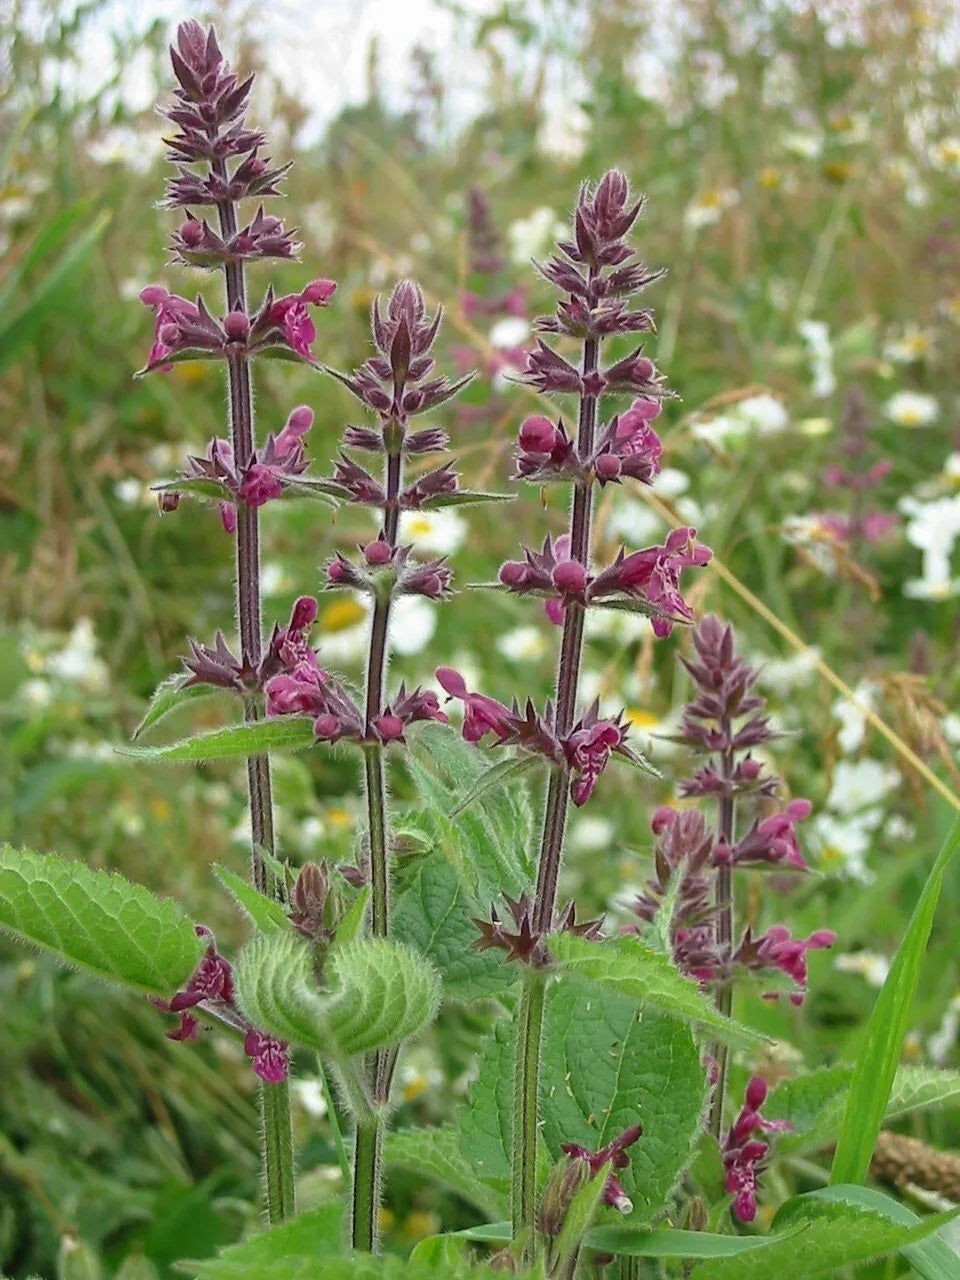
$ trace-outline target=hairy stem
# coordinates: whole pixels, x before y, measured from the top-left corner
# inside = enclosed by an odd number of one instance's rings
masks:
[[[536,1230],[537,1103],[539,1091],[539,1056],[543,1021],[544,987],[542,976],[534,974],[526,984],[518,1022],[515,1074],[515,1119],[513,1141],[513,1230],[515,1239],[522,1233],[531,1244]],[[565,762],[551,771],[546,800],[532,925],[536,931],[549,932],[554,916],[568,805],[569,769]],[[574,725],[582,653],[585,609],[578,602],[570,601],[566,607],[556,681],[556,733],[565,737]],[[570,556],[585,566],[589,563],[592,508],[592,477],[576,481],[572,499],[570,526]],[[597,395],[584,393],[580,402],[578,426],[578,450],[583,457],[593,450],[597,420]],[[582,369],[585,376],[597,372],[600,341],[590,338],[585,342]]]
[[[726,958],[731,954],[734,928],[734,916],[732,870],[730,866],[720,866],[716,880],[717,938],[721,953]],[[712,1050],[717,1066],[717,1077],[712,1098],[709,1121],[710,1131],[719,1142],[722,1133],[729,1051],[727,1043],[717,1043]],[[731,793],[720,797],[718,808],[718,835],[730,846],[734,842],[734,798]],[[728,979],[717,985],[716,1000],[718,1011],[728,1018],[732,1014],[733,983]],[[733,773],[734,762],[732,752],[725,752],[722,758],[722,775],[728,781]],[[730,726],[725,722],[721,727],[729,739]]]
[[[263,1084],[259,1093],[262,1128],[262,1155],[269,1221],[280,1221],[294,1213],[292,1126],[288,1086],[284,1085]],[[238,501],[236,543],[236,608],[243,666],[248,671],[257,671],[262,655],[262,627],[259,554],[259,509]],[[261,893],[268,889],[268,876],[261,849],[273,854],[275,850],[270,764],[267,756],[254,756],[247,759],[248,794],[251,829],[251,879]],[[255,448],[252,384],[249,362],[242,357],[230,357],[227,366],[231,442],[236,466],[243,469],[252,460]],[[245,280],[242,261],[225,265],[227,309],[246,308]],[[229,200],[217,206],[222,233],[225,239],[237,232],[236,206]],[[245,698],[244,710],[247,722],[261,718],[259,699]],[[221,178],[226,177],[226,163],[222,159],[212,165]]]
[[[378,1210],[382,1137],[381,1124],[376,1121],[371,1123],[358,1121],[355,1138],[354,1170],[352,1212],[352,1243],[355,1250],[374,1253],[378,1240]]]
[[[552,777],[546,803],[533,922],[535,929],[548,930],[554,913],[568,803],[567,770],[561,769]],[[569,733],[574,723],[582,653],[585,609],[579,602],[570,601],[566,607],[556,682],[556,732],[561,738]],[[582,479],[576,482],[573,493],[570,524],[570,557],[587,567],[589,561],[592,506],[592,480]],[[579,406],[578,447],[582,456],[593,449],[596,428],[597,400],[596,395],[584,395]],[[587,340],[584,347],[583,369],[584,375],[596,372],[600,345],[597,340]]]
[[[387,823],[386,787],[383,749],[377,742],[371,723],[383,712],[392,590],[383,589],[375,597],[368,653],[364,711],[367,742],[364,751],[364,773],[371,890],[371,929],[375,937],[389,936],[389,843]],[[378,1204],[384,1123],[379,1119],[371,1124],[357,1124],[353,1189],[353,1248],[375,1253],[378,1243]],[[396,546],[399,517],[399,497],[402,480],[402,456],[399,439],[389,445],[385,465],[385,502],[383,536],[392,548]],[[372,1070],[372,1094],[376,1103],[385,1106],[389,1099],[397,1053],[389,1048],[375,1054]]]
[[[545,1003],[546,981],[542,970],[531,967],[525,971],[524,982],[517,1018],[517,1052],[515,1068],[514,1125],[514,1156],[511,1200],[513,1232],[515,1240],[524,1237],[529,1249],[536,1226],[536,1176],[538,1121],[538,1069]]]
[[[293,1143],[290,1116],[289,1086],[286,1081],[280,1084],[262,1083],[260,1087],[260,1106],[263,1126],[264,1172],[267,1217],[271,1224],[281,1222],[295,1214]]]

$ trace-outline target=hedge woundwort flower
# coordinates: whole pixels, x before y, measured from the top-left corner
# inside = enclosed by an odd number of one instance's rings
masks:
[[[469,689],[460,674],[442,667],[437,678],[448,695],[465,703],[463,737],[476,743],[492,732],[498,744],[545,756],[550,767],[536,889],[531,902],[507,903],[517,932],[505,931],[495,907],[490,922],[482,925],[481,945],[505,945],[511,955],[529,961],[518,1023],[518,1111],[514,1137],[513,1223],[515,1234],[533,1238],[536,1225],[537,1067],[544,1006],[540,963],[545,934],[568,923],[556,914],[556,899],[568,805],[588,802],[610,758],[620,757],[637,763],[621,718],[603,719],[596,704],[578,715],[577,698],[586,609],[593,607],[623,608],[651,616],[656,636],[692,616],[678,588],[683,569],[705,564],[711,557],[689,528],[672,533],[664,545],[630,553],[622,548],[612,564],[595,570],[591,558],[591,524],[595,486],[632,478],[649,483],[660,468],[661,445],[651,425],[668,393],[652,361],[639,348],[605,366],[599,357],[606,338],[647,332],[653,327],[650,312],[632,307],[632,299],[661,274],[641,264],[624,240],[640,213],[642,200],[633,201],[624,175],[612,170],[594,188],[582,187],[575,211],[572,240],[560,242],[556,254],[537,269],[564,294],[553,313],[534,322],[540,338],[528,357],[522,381],[541,393],[577,396],[579,406],[576,433],[540,414],[526,419],[518,430],[516,476],[536,484],[567,482],[574,489],[569,528],[559,539],[547,538],[540,549],[522,548],[522,559],[507,561],[500,570],[498,589],[543,598],[549,620],[563,629],[555,695],[541,712],[530,703],[509,707]],[[634,400],[627,412],[598,423],[599,404],[610,394],[629,394]],[[583,348],[579,364],[572,363],[546,340],[551,334],[573,339]]]
[[[807,952],[832,945],[835,935],[827,929],[816,930],[806,939],[792,939],[786,926],[776,925],[756,939],[749,927],[736,938],[732,874],[734,870],[764,867],[802,872],[807,869],[797,838],[796,826],[810,815],[810,802],[799,797],[774,814],[759,814],[742,834],[736,830],[736,806],[746,802],[769,803],[780,789],[780,782],[751,754],[776,736],[765,715],[765,699],[754,690],[758,672],[736,653],[733,628],[710,615],[693,628],[694,658],[682,659],[696,685],[696,693],[683,712],[678,739],[707,760],[677,786],[680,796],[715,799],[717,806],[717,829],[709,831],[703,816],[694,810],[657,809],[651,824],[658,841],[655,854],[655,874],[636,903],[636,910],[643,920],[652,921],[669,888],[680,878],[670,928],[674,959],[684,972],[716,987],[718,1006],[729,1015],[737,970],[761,974],[779,971],[794,982],[791,1001],[800,1004],[807,989]],[[713,1132],[719,1136],[726,1068],[726,1046],[716,1049],[717,1074],[712,1115]]]
[[[226,310],[216,315],[200,296],[193,302],[154,284],[142,289],[141,301],[155,313],[154,340],[143,373],[169,370],[178,360],[224,360],[229,390],[229,438],[211,440],[205,456],[192,456],[177,479],[159,486],[160,511],[175,511],[184,492],[217,498],[224,527],[235,535],[236,601],[241,650],[237,656],[219,631],[211,647],[191,640],[185,685],[208,683],[230,689],[241,698],[246,721],[262,718],[265,686],[284,671],[294,678],[319,668],[303,637],[316,613],[315,601],[300,600],[286,629],[276,628],[266,651],[263,646],[259,568],[259,509],[305,475],[307,461],[303,443],[314,417],[306,405],[294,409],[283,426],[258,447],[254,432],[251,364],[254,358],[274,356],[317,364],[310,346],[317,337],[310,309],[326,305],[337,287],[331,279],[315,279],[297,293],[277,297],[271,285],[257,307],[248,307],[245,272],[248,264],[297,256],[296,237],[260,203],[253,217],[241,225],[237,207],[246,199],[276,196],[288,165],[274,166],[261,153],[266,136],[244,122],[253,77],[240,81],[222,56],[214,31],[191,21],[180,24],[170,55],[178,86],[166,115],[176,130],[165,144],[178,175],[168,182],[166,206],[184,209],[185,217],[170,243],[174,258],[189,267],[223,270]],[[245,1022],[234,1007],[227,962],[217,955],[213,942],[191,983],[168,1004],[184,1016],[175,1035],[187,1039],[196,1032],[196,1018],[186,1010],[200,1005],[244,1035],[244,1046],[265,1087],[283,1091],[261,1096],[268,1215],[278,1221],[293,1212],[293,1178],[286,1046]],[[262,893],[271,887],[264,856],[275,852],[270,768],[267,756],[252,756],[247,761],[253,883]],[[215,209],[217,228],[194,210]]]
[[[376,508],[381,520],[377,537],[359,546],[353,557],[339,550],[325,564],[326,589],[351,589],[371,598],[372,612],[364,695],[361,704],[342,681],[324,669],[312,647],[286,639],[265,685],[268,715],[309,714],[319,742],[352,742],[363,751],[367,817],[367,855],[349,878],[354,883],[370,882],[372,933],[383,938],[389,934],[389,839],[384,747],[404,743],[408,727],[420,721],[447,722],[434,691],[401,686],[391,698],[386,694],[390,618],[395,600],[411,594],[442,602],[450,593],[451,572],[442,559],[416,562],[410,546],[398,543],[400,512],[446,505],[451,494],[460,495],[458,474],[446,463],[405,484],[404,458],[445,450],[448,438],[440,428],[411,431],[410,420],[452,398],[468,379],[452,380],[436,374],[432,350],[441,319],[440,311],[429,317],[421,291],[413,281],[403,280],[395,286],[384,308],[377,298],[370,314],[375,354],[350,374],[329,371],[376,416],[376,428],[348,426],[342,447],[382,455],[382,475],[378,478],[343,451],[326,488],[343,503]],[[383,1120],[357,1122],[353,1206],[353,1244],[360,1249],[376,1248]],[[381,1113],[389,1101],[397,1051],[380,1051],[373,1066],[369,1090]]]

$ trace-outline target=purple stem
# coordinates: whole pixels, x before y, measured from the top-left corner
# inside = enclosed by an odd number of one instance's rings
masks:
[[[259,550],[259,513],[257,508],[243,502],[237,502],[236,556],[236,604],[241,646],[241,659],[246,670],[256,671],[262,655],[262,631]],[[251,863],[253,884],[261,893],[267,890],[266,868],[260,850],[265,849],[272,854],[275,850],[270,765],[267,756],[252,756],[247,759],[248,789],[251,826]],[[227,361],[231,442],[237,467],[242,470],[252,462],[254,452],[253,400],[249,362],[243,357],[230,357]],[[243,262],[230,262],[225,265],[227,309],[247,309]],[[237,230],[236,209],[232,200],[217,205],[222,236],[228,240]],[[260,707],[253,698],[245,699],[245,718],[248,722],[260,719]],[[213,171],[223,179],[227,177],[225,161],[214,162]]]
[[[564,763],[552,771],[548,789],[534,910],[533,926],[537,930],[548,931],[554,914],[568,802],[569,769]],[[570,601],[566,606],[556,684],[556,732],[561,737],[569,733],[574,723],[582,653],[585,607],[577,601]],[[570,524],[571,557],[586,567],[589,562],[592,507],[592,480],[583,478],[575,483]],[[582,457],[593,450],[597,415],[597,394],[583,394],[580,404],[578,427],[578,447]],[[584,375],[595,374],[598,364],[599,342],[596,338],[585,341],[582,370]]]
[[[388,651],[388,636],[391,590],[377,592],[372,619],[367,668],[364,715],[368,742],[364,749],[365,786],[371,886],[371,926],[374,937],[387,937],[389,926],[389,883],[386,791],[383,752],[370,726],[382,712]],[[358,1124],[356,1132],[352,1213],[352,1241],[355,1249],[377,1253],[378,1239],[377,1217],[384,1123],[379,1120],[372,1124]],[[388,449],[385,467],[384,537],[391,547],[396,547],[399,518],[399,497],[402,481],[402,436],[393,430],[383,432]],[[397,1057],[397,1049],[384,1049],[375,1054],[372,1075],[372,1089],[375,1102],[385,1104],[389,1098]]]
[[[722,865],[717,872],[715,899],[717,910],[717,938],[723,962],[728,963],[733,950],[733,931],[734,922],[732,866]],[[718,1042],[712,1052],[717,1065],[717,1077],[713,1093],[710,1112],[710,1131],[719,1140],[723,1130],[723,1118],[728,1062],[728,1044]],[[730,848],[734,844],[734,795],[728,791],[720,797],[718,809],[718,834]],[[726,1017],[731,1017],[733,996],[733,982],[727,977],[717,986],[716,1001],[718,1011]],[[733,751],[727,751],[722,754],[722,775],[729,783],[734,769]],[[721,734],[729,741],[732,735],[732,726],[726,717],[721,723]]]

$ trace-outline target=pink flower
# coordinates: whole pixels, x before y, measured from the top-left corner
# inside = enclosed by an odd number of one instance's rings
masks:
[[[255,462],[248,468],[240,484],[238,497],[248,505],[254,507],[260,507],[270,500],[279,498],[282,494],[283,488],[277,468],[265,464]]]
[[[493,732],[502,740],[512,733],[512,719],[510,711],[502,704],[486,695],[468,692],[463,677],[453,669],[442,667],[436,670],[436,678],[448,696],[464,702],[465,710],[462,732],[464,739],[469,742],[478,742],[488,732]]]
[[[626,1154],[626,1149],[634,1144],[643,1134],[643,1127],[638,1124],[625,1130],[608,1145],[593,1153],[578,1143],[561,1143],[561,1149],[566,1155],[587,1160],[591,1176],[595,1176],[608,1164],[614,1169],[623,1169],[629,1165],[629,1158]],[[611,1171],[604,1184],[603,1201],[624,1215],[632,1211],[633,1205],[618,1178]]]
[[[756,1191],[758,1175],[762,1170],[762,1162],[768,1151],[768,1144],[752,1138],[754,1131],[773,1133],[793,1129],[788,1121],[767,1121],[759,1112],[767,1097],[767,1083],[762,1077],[756,1076],[750,1079],[746,1089],[744,1105],[729,1131],[724,1144],[725,1190],[734,1196],[733,1213],[742,1222],[752,1222],[756,1214]]]
[[[571,781],[571,797],[575,805],[582,806],[589,798],[608,761],[611,750],[621,744],[623,734],[618,726],[608,721],[601,721],[591,727],[575,731],[565,742],[565,751],[575,775]]]
[[[807,870],[807,865],[800,850],[795,828],[797,823],[807,818],[812,810],[810,800],[799,798],[788,804],[782,813],[776,814],[756,824],[730,852],[730,859],[737,864],[754,863],[775,863],[794,867],[799,870]]]
[[[244,1037],[244,1051],[252,1060],[253,1071],[268,1084],[279,1084],[287,1079],[289,1068],[289,1053],[287,1044],[283,1041],[251,1028]]]
[[[789,997],[794,1006],[802,1004],[806,994],[808,975],[807,953],[811,951],[830,948],[836,940],[836,933],[827,929],[814,930],[807,939],[792,939],[788,927],[776,924],[755,941],[748,930],[733,959],[744,964],[751,970],[778,969],[792,979],[797,988]],[[769,992],[766,998],[777,1000],[778,992]]]
[[[289,415],[284,426],[275,439],[275,450],[277,458],[284,460],[296,452],[302,441],[313,425],[314,413],[308,406],[302,405],[293,409]]]
[[[299,294],[286,295],[275,301],[270,310],[270,322],[282,327],[285,339],[289,346],[306,360],[315,363],[310,347],[316,336],[315,327],[307,309],[307,305],[323,306],[328,303],[337,287],[333,280],[319,279],[312,282]]]
[[[181,297],[171,294],[160,285],[148,285],[139,294],[140,301],[155,310],[155,326],[154,343],[148,357],[148,365],[155,365],[169,355],[175,342],[180,319],[184,318],[197,320],[199,315],[196,305]],[[172,364],[160,364],[161,370],[166,371],[172,368]]]
[[[693,615],[679,591],[680,574],[684,568],[705,565],[713,557],[710,549],[696,542],[696,529],[682,527],[671,531],[664,545],[641,550],[616,561],[593,581],[589,595],[593,598],[617,592],[643,596],[663,614],[652,619],[654,634],[662,638],[669,635],[676,618],[691,619]]]

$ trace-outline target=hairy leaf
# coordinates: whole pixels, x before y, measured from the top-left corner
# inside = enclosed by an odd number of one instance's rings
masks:
[[[232,895],[241,909],[261,932],[268,933],[287,930],[291,927],[286,913],[278,902],[260,893],[241,877],[229,869],[219,864],[213,864],[214,875]]]
[[[205,700],[225,691],[206,685],[185,685],[189,677],[186,673],[179,673],[168,677],[158,685],[153,694],[146,712],[131,736],[136,739],[167,716],[185,704]]]
[[[441,493],[428,496],[420,505],[425,508],[436,508],[460,505],[468,505],[493,502],[497,503],[515,500],[515,495],[491,492],[475,491],[464,489],[459,489],[449,493]]]
[[[630,1166],[618,1173],[636,1208],[632,1220],[645,1223],[659,1212],[691,1157],[706,1100],[706,1076],[689,1026],[675,1019],[641,1011],[633,1000],[571,982],[554,983],[549,990],[541,1055],[541,1116],[544,1141],[552,1158],[559,1158],[561,1142],[574,1142],[596,1151],[635,1123],[643,1124],[644,1133],[629,1150]]]
[[[818,1276],[835,1277],[840,1268],[899,1251],[929,1236],[954,1215],[937,1215],[910,1225],[895,1220],[888,1214],[841,1199],[831,1201],[815,1196],[796,1196],[783,1206],[774,1220],[775,1232],[765,1238],[764,1246],[731,1258],[710,1260],[694,1268],[692,1276],[699,1280],[802,1280]]]
[[[465,1002],[499,995],[518,980],[517,966],[504,965],[502,953],[476,950],[472,945],[479,935],[472,919],[481,916],[481,907],[473,899],[438,848],[403,865],[397,876],[393,908],[393,928],[397,936],[412,944],[436,965],[442,975],[445,997]]]
[[[201,1280],[232,1280],[236,1277],[276,1275],[275,1267],[280,1267],[294,1259],[318,1258],[321,1254],[335,1254],[341,1250],[344,1240],[344,1209],[338,1200],[302,1213],[292,1220],[255,1233],[244,1240],[226,1248],[215,1258],[180,1263],[176,1268]]]
[[[640,1016],[635,1001],[573,982],[554,983],[548,989],[540,1073],[543,1169],[561,1156],[561,1143],[574,1142],[596,1151],[633,1124],[642,1123],[645,1133],[629,1151],[631,1165],[619,1174],[635,1206],[635,1221],[646,1222],[659,1212],[691,1156],[706,1099],[706,1077],[691,1031],[685,1023],[652,1013]],[[484,1050],[467,1104],[457,1118],[460,1152],[478,1177],[505,1194],[510,1186],[515,1029],[513,1021],[498,1020]]]
[[[118,746],[114,748],[119,754],[149,761],[182,762],[199,762],[234,757],[266,754],[275,751],[304,749],[316,742],[311,718],[299,716],[284,716],[260,721],[234,724],[173,743],[147,747]]]
[[[597,985],[614,994],[626,996],[638,1003],[686,1020],[697,1026],[708,1030],[717,1038],[734,1044],[755,1045],[763,1038],[747,1027],[722,1016],[692,981],[679,973],[668,957],[652,949],[637,937],[625,936],[607,940],[600,945],[567,932],[550,937],[548,945],[553,956],[567,973]]]
[[[404,1168],[435,1180],[447,1186],[488,1216],[498,1218],[509,1210],[508,1199],[477,1179],[459,1149],[457,1133],[452,1124],[439,1127],[427,1129],[401,1129],[388,1134],[385,1142],[384,1157],[387,1165]]]
[[[960,1256],[938,1235],[929,1235],[925,1239],[902,1246],[899,1253],[923,1280],[960,1280]],[[921,1218],[897,1200],[874,1188],[844,1185],[819,1188],[808,1194],[807,1199],[830,1201],[842,1201],[879,1212],[898,1223],[909,1226],[923,1222]]]
[[[504,892],[518,895],[532,878],[532,814],[525,789],[515,784],[488,789],[453,821],[449,815],[465,794],[469,793],[489,767],[489,756],[464,742],[452,727],[426,724],[418,737],[414,756],[407,759],[433,839],[470,894],[484,909]]]
[[[499,1019],[495,1023],[481,1055],[476,1076],[469,1088],[466,1105],[457,1111],[457,1136],[461,1155],[474,1175],[506,1198],[510,1193],[516,1036],[515,1025],[512,1019]]]
[[[88,868],[85,864],[6,845],[0,847],[0,927],[22,940],[45,949],[64,962],[156,996],[169,997],[189,979],[206,946],[196,934],[192,923],[177,905],[120,876]]]
[[[960,821],[959,817],[954,823],[935,861],[868,1022],[865,1040],[854,1071],[830,1175],[831,1183],[859,1183],[865,1178],[897,1070],[903,1039],[909,1023],[911,1009],[944,875],[960,846]]]
[[[823,1068],[781,1084],[769,1098],[764,1109],[768,1118],[789,1120],[794,1129],[779,1136],[777,1149],[784,1152],[808,1150],[827,1145],[837,1137],[854,1071],[851,1065],[841,1064]],[[894,1119],[913,1111],[948,1104],[960,1105],[960,1072],[902,1065],[897,1071],[884,1114],[884,1120]]]
[[[309,948],[290,933],[254,938],[242,951],[235,970],[238,1003],[252,1023],[275,1035],[329,1056],[346,1058],[400,1042],[416,1033],[434,1018],[439,1000],[439,977],[429,964],[410,948],[381,938],[360,939],[334,949],[327,959],[324,975],[326,990],[319,989]]]

